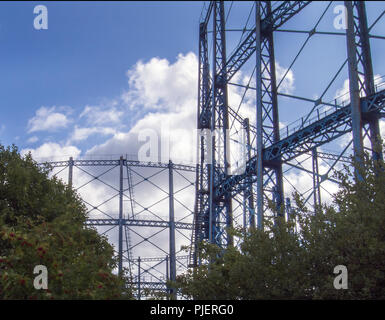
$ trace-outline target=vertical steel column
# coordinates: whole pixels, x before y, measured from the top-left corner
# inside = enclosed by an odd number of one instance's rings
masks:
[[[215,129],[215,123],[214,125],[215,119],[214,112],[212,112],[212,126],[211,131],[212,135],[209,139],[211,140],[210,148],[207,149],[210,154],[210,162],[208,166],[208,191],[207,189],[208,195],[209,208],[208,227],[208,238],[210,243],[215,243],[216,234],[215,229],[215,224],[216,220],[214,215],[216,210],[214,200],[214,195],[215,173],[215,163],[216,165],[215,156],[215,136],[213,133]],[[212,110],[214,111],[214,104],[212,104]]]
[[[210,149],[206,150],[211,144],[210,136],[205,138],[202,134],[200,137],[199,135],[198,150],[198,157],[201,157],[196,161],[200,161],[197,167],[197,185],[196,202],[195,225],[195,234],[196,244],[203,239],[202,238],[205,234],[208,238],[210,233],[209,220],[210,203],[208,193],[208,189],[212,187],[211,180],[211,161],[207,161],[206,157],[211,157]],[[201,134],[203,130],[209,130],[211,127],[211,115],[209,93],[209,82],[210,74],[208,58],[207,29],[207,25],[204,23],[199,24],[199,79],[198,102],[198,117],[197,121],[199,133]],[[194,254],[194,263],[196,266],[197,256]],[[203,215],[207,213],[207,217]]]
[[[318,161],[318,157],[317,148],[313,148],[312,151],[312,162],[313,182],[313,189],[314,205],[315,207],[321,205],[320,187],[319,170]]]
[[[268,18],[272,16],[271,3],[267,1],[256,1],[256,51],[257,91],[257,157],[257,207],[259,223],[259,227],[262,227],[262,223],[264,211],[263,205],[264,191],[264,185],[270,183],[276,207],[276,216],[284,217],[282,207],[284,199],[283,194],[283,181],[282,162],[280,157],[275,160],[268,163],[264,161],[262,152],[265,145],[275,143],[280,140],[277,91],[274,48],[273,34],[273,30]],[[263,179],[265,173],[268,177],[265,183]],[[264,20],[268,22],[262,24]]]
[[[221,72],[220,74],[221,80],[219,81],[222,88],[222,103],[221,107],[222,109],[223,125],[222,132],[224,140],[223,145],[224,149],[223,151],[225,175],[227,179],[230,175],[229,171],[231,166],[230,161],[230,147],[229,126],[228,103],[227,75],[226,68],[227,59],[226,52],[226,45],[225,22],[225,14],[224,1],[220,1],[220,18],[221,46]],[[226,228],[233,228],[233,223],[232,200],[231,192],[227,192],[224,196],[225,206]],[[233,246],[233,237],[227,234],[227,246]]]
[[[141,300],[141,259],[139,255],[138,260],[138,282],[137,280],[138,286],[138,300]]]
[[[375,93],[374,77],[371,54],[369,35],[365,5],[365,1],[353,1],[353,14],[355,9],[357,13],[354,17],[356,20],[354,26],[359,29],[354,31],[358,35],[359,41],[356,45],[358,50],[357,53],[357,60],[358,65],[361,65],[363,73],[363,84],[361,90],[367,96],[371,95]],[[369,124],[371,145],[372,149],[372,155],[375,160],[383,159],[381,140],[380,134],[379,119],[380,117],[378,112],[371,115],[365,119]],[[379,150],[375,149],[379,147]]]
[[[216,237],[216,215],[216,205],[214,202],[214,190],[215,180],[216,159],[215,154],[216,142],[215,135],[216,121],[215,98],[215,94],[213,94],[211,98],[211,116],[210,120],[211,140],[210,148],[207,149],[210,154],[209,175],[209,183],[208,187],[209,199],[209,243],[215,243]],[[213,81],[212,86],[214,87],[213,92],[215,89],[215,69],[216,63],[215,59],[216,55],[216,10],[216,2],[214,2],[213,27]]]
[[[69,187],[72,188],[73,178],[73,157],[70,157],[69,159],[68,168],[69,166],[68,182]]]
[[[120,168],[119,180],[120,184],[119,189],[119,230],[118,261],[118,271],[120,276],[122,273],[123,253],[123,166],[124,162],[123,157],[122,155],[120,158],[119,164]]]
[[[362,121],[360,99],[359,82],[357,65],[356,54],[356,48],[354,26],[354,19],[352,1],[345,1],[345,5],[347,10],[348,19],[347,20],[347,28],[346,32],[347,48],[349,79],[350,101],[351,109],[352,125],[353,141],[354,153],[357,161],[359,161],[359,158],[363,152],[362,125]]]
[[[174,200],[173,177],[173,164],[171,160],[169,162],[169,244],[170,266],[170,280],[175,282],[176,278],[176,269],[175,236],[175,232],[174,209]],[[171,298],[176,300],[175,290],[174,288],[170,288]]]
[[[273,131],[273,141],[277,142],[280,140],[279,123],[278,102],[277,93],[276,77],[275,58],[274,48],[273,32],[270,26],[266,35],[266,40],[268,43],[268,50],[270,69],[270,87],[271,111]],[[277,216],[284,216],[281,210],[283,203],[284,199],[283,192],[283,179],[282,164],[280,156],[275,162],[273,168],[275,175],[275,179],[274,183],[277,212]],[[271,16],[271,2],[265,2],[267,16]]]
[[[291,202],[290,198],[286,198],[285,200],[286,200],[285,204],[285,208],[287,216],[287,221],[291,221],[292,219],[292,217],[291,212],[292,214],[291,206]]]
[[[168,282],[169,278],[169,257],[167,254],[165,259],[166,263],[166,279]]]
[[[128,265],[128,269],[130,278],[132,278],[132,270],[131,263],[132,255],[130,251],[131,251],[131,246],[129,236],[129,229],[127,225],[125,225],[124,228],[124,233],[126,241],[127,259]]]
[[[223,1],[215,1],[214,5],[213,26],[213,105],[212,124],[214,124],[212,129],[219,129],[220,137],[215,139],[213,164],[214,168],[214,183],[213,194],[216,193],[216,185],[220,178],[229,176],[230,163],[229,162],[230,152],[229,148],[230,144],[229,138],[228,105],[227,78],[226,67],[226,50],[225,27],[225,10]],[[212,241],[222,247],[233,245],[233,237],[228,234],[224,228],[231,228],[233,223],[232,210],[232,201],[231,192],[226,192],[221,199],[211,199],[214,201],[212,213],[213,234]]]
[[[170,281],[169,280],[169,258],[167,254],[165,259],[166,265],[166,282]],[[167,288],[168,293],[172,293],[171,292],[170,288]],[[168,299],[169,301],[169,298]]]
[[[211,115],[209,94],[210,90],[209,77],[210,79],[208,56],[207,29],[207,22],[202,22],[199,26],[199,63],[198,86],[198,101],[197,124],[198,133],[197,150],[196,193],[194,213],[194,229],[192,235],[192,242],[193,246],[190,253],[190,263],[197,266],[198,258],[198,251],[197,247],[198,243],[211,234],[209,225],[210,207],[211,209],[208,189],[213,186],[210,181],[211,173],[210,162],[207,158],[211,156],[208,146],[211,146],[210,138],[203,135],[202,131],[211,129]]]
[[[249,175],[246,179],[245,198],[245,203],[244,207],[248,209],[247,211],[245,208],[246,214],[248,210],[249,216],[248,223],[251,228],[255,228],[255,211],[254,200],[253,187],[252,180],[250,176]],[[244,126],[246,133],[247,158],[247,160],[251,160],[251,151],[250,130],[249,119],[245,117],[244,122]],[[245,219],[246,221],[246,216]]]
[[[216,71],[217,57],[217,32],[218,34],[217,25],[217,17],[218,7],[217,9],[218,2],[214,0],[213,15],[213,61],[212,68],[213,84],[212,82],[213,90],[211,108],[211,130],[212,136],[211,151],[211,162],[209,174],[209,200],[210,204],[209,221],[209,243],[216,243],[216,239],[218,231],[216,226],[218,217],[217,216],[217,203],[214,202],[214,186],[216,182],[216,178],[218,174],[216,172],[217,161],[220,161],[216,157],[216,153],[217,143],[215,135],[216,123],[217,119],[216,104],[216,100],[217,76]],[[217,141],[219,142],[219,136]]]
[[[257,134],[256,138],[257,150],[257,173],[257,193],[257,226],[259,229],[263,229],[263,219],[264,215],[263,198],[263,152],[262,154],[263,146],[263,120],[262,113],[263,115],[262,104],[262,49],[261,42],[262,44],[261,21],[261,1],[256,1],[255,27],[256,39],[256,118]]]

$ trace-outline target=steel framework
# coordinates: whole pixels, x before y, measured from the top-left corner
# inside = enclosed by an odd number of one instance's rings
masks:
[[[90,215],[87,224],[96,227],[101,233],[109,233],[116,228],[118,237],[109,239],[117,246],[118,272],[128,271],[139,299],[149,294],[146,290],[169,292],[176,299],[176,291],[166,285],[167,279],[175,280],[177,274],[202,263],[197,248],[200,241],[208,241],[224,248],[238,243],[227,231],[229,227],[264,228],[263,222],[266,217],[275,220],[279,216],[289,219],[292,206],[288,190],[299,192],[309,204],[318,205],[330,193],[327,183],[337,183],[331,173],[342,163],[351,163],[350,152],[357,156],[369,146],[375,158],[383,158],[383,151],[373,148],[381,141],[379,119],[385,115],[385,91],[374,75],[370,39],[385,39],[382,35],[373,35],[371,31],[384,15],[384,10],[369,27],[364,2],[345,1],[347,23],[345,32],[321,32],[319,25],[332,3],[323,3],[327,6],[312,28],[305,30],[281,29],[312,6],[309,1],[257,1],[253,3],[245,25],[238,29],[227,27],[234,2],[211,1],[204,8],[199,26],[199,65],[197,121],[198,135],[197,144],[198,154],[196,166],[168,163],[145,163],[123,157],[112,160],[73,160],[50,162],[51,166],[75,189],[80,191],[97,182],[103,185],[104,200],[95,188],[86,191],[83,198]],[[343,36],[346,40],[346,57],[322,93],[316,99],[292,94],[281,89],[286,77],[308,43],[316,35],[338,37]],[[276,51],[277,33],[302,33],[307,37],[285,72],[278,77]],[[306,114],[296,122],[283,126],[279,106],[283,98],[291,100],[291,109],[296,110],[298,102],[307,103]],[[331,102],[327,101],[327,93],[345,69],[349,82],[348,99],[342,101],[333,96]],[[186,204],[178,198],[179,192],[194,187],[195,203]],[[312,182],[300,190],[291,172],[306,174]],[[323,148],[343,137],[349,137],[350,132],[353,138],[347,140],[337,153]],[[138,191],[144,198],[137,198],[138,188],[147,183],[164,196],[157,196],[144,188]],[[190,255],[182,255],[175,243],[190,244]],[[238,145],[244,146],[236,161],[231,158]],[[160,256],[145,256],[152,250],[159,250]],[[234,104],[234,88],[237,88],[240,99]],[[228,37],[233,32],[242,33],[239,39]],[[238,161],[244,164],[233,171],[233,164]],[[275,202],[275,210],[269,209],[268,200]],[[168,202],[156,212],[153,208],[163,202]],[[177,189],[175,180],[187,182]],[[153,240],[164,231],[168,232],[165,237]],[[119,200],[111,206],[106,206],[112,199]],[[138,249],[145,243],[149,244],[151,248]],[[161,216],[161,212],[167,212],[167,218]],[[91,193],[93,200],[86,199]],[[229,43],[234,45],[231,53]],[[151,216],[143,216],[144,211]],[[98,217],[90,216],[97,212]],[[112,193],[105,192],[107,187]],[[158,175],[163,172],[163,178]]]
[[[346,32],[321,32],[318,27],[332,3],[328,3],[321,16],[310,30],[286,30],[280,28],[311,6],[309,1],[254,1],[245,26],[237,30],[226,26],[233,3],[228,5],[229,9],[225,11],[225,2],[212,0],[203,10],[199,27],[199,72],[197,128],[201,133],[198,143],[198,159],[196,181],[196,198],[194,216],[194,230],[191,243],[190,265],[195,266],[201,262],[197,250],[198,243],[205,240],[224,248],[235,243],[227,233],[227,228],[236,225],[263,228],[264,217],[285,216],[283,208],[286,203],[286,213],[290,212],[290,198],[284,192],[284,181],[297,189],[285,175],[293,169],[308,173],[312,178],[312,188],[302,193],[307,202],[312,199],[314,204],[321,203],[321,183],[327,181],[337,182],[329,175],[338,163],[351,161],[347,154],[352,143],[356,158],[364,151],[364,139],[369,138],[373,157],[382,158],[383,152],[375,148],[381,140],[379,125],[379,119],[384,116],[385,100],[385,90],[375,85],[370,44],[370,38],[385,39],[369,33],[384,14],[384,10],[369,27],[364,3],[359,1],[344,1],[347,18]],[[317,34],[336,36],[345,36],[347,57],[319,98],[313,99],[288,94],[279,90],[281,84],[311,38]],[[304,33],[307,38],[283,76],[277,80],[275,41],[276,32]],[[308,102],[310,111],[293,126],[280,127],[278,102],[280,96]],[[246,133],[247,152],[243,155],[247,160],[243,173],[229,174],[230,141],[236,141],[241,131]],[[325,102],[325,94],[342,71],[347,66],[349,85],[348,101]],[[316,150],[350,132],[353,138],[338,155]],[[250,90],[255,97],[253,105],[255,120],[242,115],[242,107]],[[229,105],[229,86],[235,86],[244,90],[239,105]],[[235,31],[241,32],[241,37],[231,54],[227,55],[226,36]],[[322,176],[319,171],[319,160],[330,167]],[[268,209],[268,199],[275,203],[275,212]],[[240,82],[242,74],[249,74],[253,70],[247,81]],[[203,134],[204,132],[223,132],[222,136]],[[306,170],[304,163],[311,158],[312,167]],[[236,204],[242,213],[237,215]],[[242,216],[241,222],[237,221],[237,216]],[[252,15],[255,21],[249,24]],[[233,129],[237,123],[239,129]],[[292,103],[293,110],[297,107]]]
[[[85,223],[89,226],[96,227],[100,233],[107,235],[110,241],[116,247],[115,251],[118,259],[117,273],[125,272],[130,278],[129,284],[135,291],[138,299],[152,295],[156,292],[169,293],[171,297],[176,298],[176,292],[167,286],[167,280],[175,280],[177,272],[183,272],[187,269],[188,261],[188,256],[183,254],[182,250],[177,250],[177,245],[188,245],[192,228],[192,204],[185,204],[178,196],[194,187],[195,166],[181,164],[165,163],[142,162],[121,156],[118,160],[76,160],[71,158],[65,161],[54,161],[46,162],[53,168],[53,174],[61,178],[80,194],[84,203],[88,209],[87,213],[89,217]],[[102,193],[95,198],[89,196],[97,192],[99,187]],[[151,186],[151,200],[143,190],[148,191]],[[145,185],[141,190],[137,191],[141,185]],[[162,195],[156,194],[157,189]],[[162,215],[163,211],[168,216]],[[158,256],[147,256],[157,254]],[[176,209],[175,204],[179,205]]]

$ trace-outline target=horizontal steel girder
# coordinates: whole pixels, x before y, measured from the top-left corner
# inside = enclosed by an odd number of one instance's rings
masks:
[[[334,154],[327,153],[323,152],[317,152],[317,157],[323,159],[337,161],[348,163],[352,163],[352,159],[350,157]]]
[[[140,282],[140,284],[141,290],[145,289],[150,290],[156,290],[167,291],[168,289],[168,288],[165,282]],[[137,288],[138,288],[139,282],[130,282],[130,285],[132,285]]]
[[[122,225],[133,226],[157,227],[169,228],[170,223],[167,221],[147,220],[131,219],[122,219]],[[86,221],[86,225],[99,226],[108,226],[119,225],[119,219],[89,219]],[[176,228],[181,229],[192,230],[193,228],[192,223],[174,222]]]
[[[73,166],[77,167],[84,166],[120,166],[120,160],[73,160]],[[129,160],[123,159],[123,166],[141,167],[164,168],[170,168],[168,163],[142,162],[134,160]],[[194,172],[196,171],[196,167],[191,165],[175,164],[173,162],[173,169],[178,170]],[[69,166],[69,161],[68,160],[64,161],[60,161],[46,162],[53,167],[65,167]],[[43,165],[44,163],[39,164]]]
[[[151,257],[145,258],[141,257],[140,260],[142,262],[159,262],[166,261],[166,257]],[[182,255],[184,256],[176,256],[176,259],[177,261],[186,260],[190,257],[186,255]],[[128,259],[133,262],[138,263],[139,259]]]

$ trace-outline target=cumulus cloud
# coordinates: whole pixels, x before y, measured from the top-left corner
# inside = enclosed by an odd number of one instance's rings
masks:
[[[198,62],[195,53],[189,53],[185,55],[179,54],[175,62],[171,64],[167,59],[154,58],[147,62],[140,61],[131,69],[127,72],[129,88],[122,96],[123,102],[131,109],[131,114],[146,108],[148,112],[127,132],[116,132],[113,137],[102,144],[90,148],[86,154],[100,154],[117,153],[137,155],[141,147],[145,144],[149,137],[144,141],[139,141],[139,135],[145,136],[151,132],[156,135],[157,145],[166,140],[171,142],[169,150],[164,150],[164,154],[167,154],[167,159],[161,159],[167,162],[169,157],[182,160],[187,154],[191,155],[195,148],[192,144],[193,131],[196,126],[197,76]],[[162,144],[157,150],[162,153]]]
[[[112,135],[116,133],[116,130],[112,128],[106,127],[86,127],[82,128],[82,127],[75,126],[74,130],[68,142],[69,143],[73,142],[74,141],[81,141],[85,140],[90,136],[96,134],[108,135]]]
[[[34,143],[38,141],[40,139],[36,136],[34,136],[30,137],[27,141],[29,143]]]
[[[124,132],[116,131],[113,136],[103,143],[87,149],[85,157],[93,157],[104,154],[128,154],[128,158],[136,159],[141,148],[145,148],[150,136],[155,137],[158,152],[156,161],[168,162],[169,157],[176,163],[186,162],[197,149],[192,140],[196,122],[197,98],[197,77],[198,63],[197,58],[192,52],[185,55],[179,55],[173,64],[165,59],[154,58],[147,62],[140,62],[127,72],[129,88],[122,96],[123,107],[129,109],[130,117],[139,113],[140,117],[128,131]],[[133,168],[134,189],[136,205],[135,211],[138,219],[157,219],[161,217],[168,221],[168,198],[162,200],[166,194],[150,183],[139,183],[142,177],[152,177],[157,170],[149,168]],[[168,252],[168,234],[167,230],[154,237],[154,230],[150,228],[144,228],[136,229],[132,226],[131,239],[133,245],[143,241],[142,237],[147,238]],[[133,255],[161,256],[164,254],[145,241],[133,250]],[[189,208],[193,208],[194,199],[193,184],[184,192],[175,193],[175,197]],[[181,219],[185,222],[192,222],[192,215],[176,200],[175,205],[175,216],[177,220]],[[166,171],[151,178],[152,182],[164,190],[168,190],[168,172]],[[186,234],[187,238],[177,232],[177,248],[189,243],[190,235]],[[101,190],[99,199],[93,200],[87,191],[83,195],[89,199],[91,203],[102,202],[108,192]],[[175,190],[179,189],[178,185],[186,185],[186,180],[176,173],[174,177]],[[104,208],[106,212],[116,212],[117,202],[108,202],[112,206]],[[117,181],[116,176],[110,178],[104,175],[110,185],[115,185]],[[116,235],[109,233],[111,242],[117,243]],[[140,136],[144,137],[143,141],[138,140]],[[194,181],[194,172],[190,180]],[[150,208],[150,212],[141,207]],[[168,143],[170,148],[165,148]],[[100,185],[102,189],[107,187]]]
[[[48,142],[35,149],[31,149],[29,148],[20,150],[22,155],[26,154],[30,151],[33,158],[38,161],[46,161],[63,159],[67,161],[70,156],[77,157],[81,154],[81,150],[74,146],[61,146],[60,144],[52,142]]]
[[[277,86],[281,81],[284,76],[285,76],[284,80],[282,82],[279,87],[279,92],[289,94],[293,93],[294,89],[295,89],[294,85],[295,77],[294,79],[294,74],[292,70],[289,70],[287,73],[287,68],[282,67],[276,60],[275,66],[276,70]]]
[[[88,124],[99,126],[100,125],[111,124],[115,124],[120,122],[123,114],[123,110],[118,110],[115,106],[109,107],[97,106],[91,106],[87,105],[84,109],[82,113],[80,114],[79,118],[85,118]],[[113,102],[114,106],[117,102]]]
[[[43,106],[36,111],[35,116],[28,121],[28,133],[40,131],[55,131],[59,129],[67,127],[70,122],[71,122],[68,117],[69,109],[64,107],[58,108],[54,106],[50,108]],[[64,111],[65,113],[55,111],[59,109]]]
[[[198,62],[195,54],[190,52],[185,55],[179,54],[175,63],[171,64],[167,59],[153,58],[147,63],[140,61],[131,69],[127,73],[129,86],[129,90],[123,94],[122,99],[132,108],[136,107],[162,111],[179,111],[186,107],[186,103],[192,102],[196,101],[197,79]]]

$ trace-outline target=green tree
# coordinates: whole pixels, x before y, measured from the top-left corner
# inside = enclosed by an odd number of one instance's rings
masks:
[[[49,166],[39,167],[29,154],[22,157],[15,146],[5,148],[0,144],[0,299],[124,299],[132,297],[131,290],[126,288],[124,277],[117,276],[113,272],[117,264],[113,254],[113,249],[105,237],[98,234],[96,230],[85,226],[86,217],[86,209],[76,192],[54,177],[49,179]],[[33,282],[36,276],[33,272],[35,265],[43,265],[47,267],[48,273],[48,289],[34,289]]]
[[[334,197],[333,205],[317,208],[314,214],[303,215],[299,210],[297,214],[300,220],[302,244],[305,249],[304,264],[309,271],[311,293],[311,297],[325,299],[385,299],[385,293],[385,234],[385,174],[383,161],[374,161],[366,154],[360,162],[354,165],[361,179],[355,179],[356,175],[349,167],[345,167],[344,173],[336,172],[336,177],[341,181],[340,189]],[[334,290],[333,281],[335,275],[331,272],[336,265],[346,265],[348,272],[348,290]]]
[[[212,262],[190,270],[186,274],[179,276],[175,284],[185,296],[197,299],[385,299],[385,178],[384,163],[380,161],[373,161],[366,154],[356,167],[362,179],[356,182],[355,175],[347,166],[344,172],[337,172],[336,177],[341,181],[340,190],[336,193],[332,204],[309,209],[304,206],[300,196],[296,194],[296,209],[291,216],[297,218],[287,222],[279,220],[274,223],[265,218],[265,230],[239,230],[233,231],[240,240],[239,246],[222,251],[215,246],[205,243],[201,247],[201,254],[204,259]],[[348,271],[348,289],[335,290],[333,283],[336,276],[333,272],[336,265],[345,265]]]

